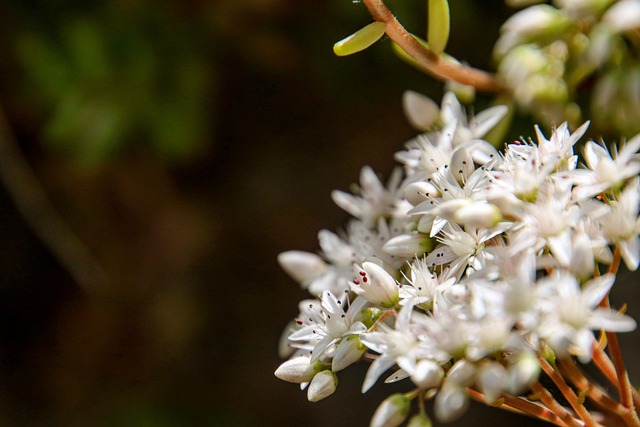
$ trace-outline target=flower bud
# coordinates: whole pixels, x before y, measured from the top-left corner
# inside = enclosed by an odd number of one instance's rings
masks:
[[[335,373],[330,370],[325,370],[316,374],[309,385],[307,396],[308,400],[312,402],[316,402],[325,398],[334,393],[337,387],[338,379]]]
[[[303,383],[311,381],[315,374],[321,370],[323,366],[319,361],[311,365],[309,356],[298,356],[281,364],[275,372],[275,376],[282,380],[295,383]]]
[[[459,385],[464,387],[472,385],[475,381],[476,367],[473,363],[468,361],[465,359],[460,359],[455,363],[447,373],[447,382],[450,383],[452,382]]]
[[[469,398],[463,387],[448,381],[447,380],[436,396],[434,404],[434,410],[436,418],[442,422],[452,422],[465,413],[469,405]]]
[[[529,353],[523,353],[518,355],[516,361],[508,368],[508,388],[511,394],[517,395],[526,391],[529,389],[530,385],[538,379],[540,372],[540,367],[536,355]]]
[[[332,371],[337,372],[358,361],[365,352],[366,348],[360,341],[359,335],[351,335],[341,341],[337,348],[332,360]]]
[[[432,423],[430,418],[424,413],[419,413],[421,414],[417,414],[410,419],[407,425],[407,427],[432,427]]]
[[[431,238],[427,235],[419,233],[413,233],[396,236],[387,241],[383,246],[382,250],[388,254],[405,257],[410,257],[424,254],[424,253],[432,251],[436,244],[435,239]]]
[[[570,23],[568,17],[560,10],[548,5],[536,5],[516,13],[506,20],[501,29],[501,32],[506,33],[506,32],[515,33],[525,40],[530,40],[538,37],[556,34],[565,29]]]
[[[359,278],[358,283],[352,287],[353,291],[357,293],[370,302],[376,305],[386,308],[393,307],[397,304],[399,297],[398,287],[393,277],[382,267],[372,262],[364,262],[362,265],[362,270],[357,273]]]
[[[444,372],[441,366],[434,362],[429,360],[422,360],[417,363],[415,370],[411,376],[411,380],[419,387],[423,389],[428,389],[438,387],[444,377]]]
[[[370,423],[370,427],[395,427],[400,425],[405,420],[409,413],[411,400],[406,394],[397,393],[389,396],[382,402],[375,412]]]
[[[481,392],[483,393],[488,404],[492,404],[496,402],[501,395],[507,383],[507,371],[500,363],[490,362],[482,365],[479,370],[477,376],[477,382]]]
[[[494,226],[502,220],[502,212],[494,205],[489,203],[479,202],[464,206],[457,211],[454,216],[454,220],[460,224],[480,228],[489,228]]]

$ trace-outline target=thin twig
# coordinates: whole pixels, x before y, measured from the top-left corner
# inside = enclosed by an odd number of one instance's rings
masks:
[[[612,398],[598,386],[587,379],[584,375],[575,365],[571,359],[558,359],[557,363],[563,374],[591,400],[600,410],[604,411],[624,420],[629,425],[634,425],[634,418],[630,410],[619,403]]]
[[[560,373],[553,367],[542,357],[539,358],[539,363],[544,372],[549,376],[576,413],[584,422],[586,427],[596,427],[600,425],[593,419],[591,415],[586,409],[573,390],[568,385]]]
[[[612,361],[615,368],[620,387],[620,396],[622,405],[631,410],[634,416],[635,424],[633,425],[640,426],[640,420],[634,409],[634,404],[633,399],[632,388],[622,355],[617,335],[615,332],[606,332],[609,344],[608,346]]]
[[[386,34],[408,54],[430,73],[443,80],[453,80],[459,83],[472,86],[481,91],[494,92],[503,91],[507,89],[496,79],[495,75],[481,70],[444,60],[438,55],[425,47],[403,27],[382,0],[362,0],[375,20],[386,24]]]
[[[84,291],[94,291],[103,285],[106,280],[104,272],[88,249],[67,225],[53,206],[32,169],[22,153],[1,108],[0,109],[0,177],[5,188],[11,197],[17,209],[35,234],[48,248]]]
[[[581,427],[582,423],[573,416],[568,410],[555,400],[551,394],[543,385],[538,382],[534,382],[531,387],[532,391],[538,395],[543,404],[559,417],[567,426],[574,427]]]
[[[497,405],[492,405],[512,412],[533,417],[556,425],[561,427],[565,427],[566,425],[558,416],[542,405],[532,402],[526,399],[507,394],[503,394],[500,398],[504,403]],[[488,404],[483,394],[475,390],[468,388],[467,391],[472,398],[482,403]]]

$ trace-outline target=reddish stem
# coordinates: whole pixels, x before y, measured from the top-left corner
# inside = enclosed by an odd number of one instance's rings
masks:
[[[495,75],[484,71],[443,60],[440,56],[427,48],[405,29],[387,7],[382,0],[362,0],[375,20],[386,24],[386,34],[408,54],[430,73],[443,80],[453,80],[459,83],[472,86],[481,91],[494,92],[504,91],[506,88],[496,79]]]

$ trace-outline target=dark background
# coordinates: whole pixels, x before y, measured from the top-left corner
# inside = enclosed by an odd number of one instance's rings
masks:
[[[298,386],[277,380],[272,373],[281,362],[276,351],[285,324],[297,314],[297,303],[308,295],[278,268],[276,254],[289,249],[317,251],[317,232],[324,227],[335,231],[348,218],[330,200],[331,189],[348,190],[366,164],[387,177],[393,165],[393,155],[414,133],[402,115],[401,94],[410,88],[440,99],[443,86],[396,59],[387,39],[362,54],[338,59],[331,51],[333,43],[371,21],[364,6],[347,0],[285,0],[141,1],[7,0],[0,5],[0,104],[10,129],[2,137],[2,146],[17,148],[26,165],[9,158],[10,165],[38,179],[5,178],[0,197],[0,425],[14,426],[365,426],[382,398],[404,386],[379,385],[364,396],[359,392],[366,365],[342,371],[336,394],[312,405]],[[501,23],[511,12],[499,1],[452,1],[452,38],[448,50],[457,58],[491,70],[490,53]],[[48,209],[36,209],[35,220],[27,221],[17,202],[39,200],[31,185],[45,193],[68,231],[80,241],[103,273],[76,273],[52,246],[65,246],[68,235],[55,232]],[[537,424],[495,409],[475,407],[458,425]],[[412,32],[425,33],[425,1],[395,1],[388,3]],[[625,283],[619,301],[631,301],[634,284]],[[628,354],[639,354],[637,340],[622,342]],[[53,231],[53,244],[44,244],[39,228]],[[512,135],[533,134],[529,121]],[[627,357],[637,382],[637,357]],[[628,309],[638,319],[638,304]]]

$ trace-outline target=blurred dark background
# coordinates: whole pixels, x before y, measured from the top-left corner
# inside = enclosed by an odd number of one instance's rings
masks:
[[[339,390],[327,400],[311,405],[298,387],[275,379],[278,339],[287,322],[297,315],[297,303],[307,294],[278,269],[276,254],[289,249],[316,251],[318,229],[338,229],[347,216],[331,203],[330,190],[348,188],[367,164],[386,177],[393,166],[393,155],[414,133],[402,116],[401,94],[410,88],[440,99],[443,86],[401,62],[392,54],[388,40],[355,57],[335,58],[332,44],[371,21],[365,6],[346,0],[175,0],[7,0],[0,4],[0,106],[8,127],[0,132],[0,152],[5,170],[0,198],[0,426],[365,426],[382,398],[405,387],[380,385],[362,397],[359,391],[366,367],[355,367],[341,373]],[[453,31],[449,52],[478,67],[491,69],[490,54],[500,24],[509,13],[500,0],[482,1],[452,1]],[[425,1],[399,0],[388,3],[413,32],[424,33]],[[459,425],[536,424],[497,410],[475,407]]]

